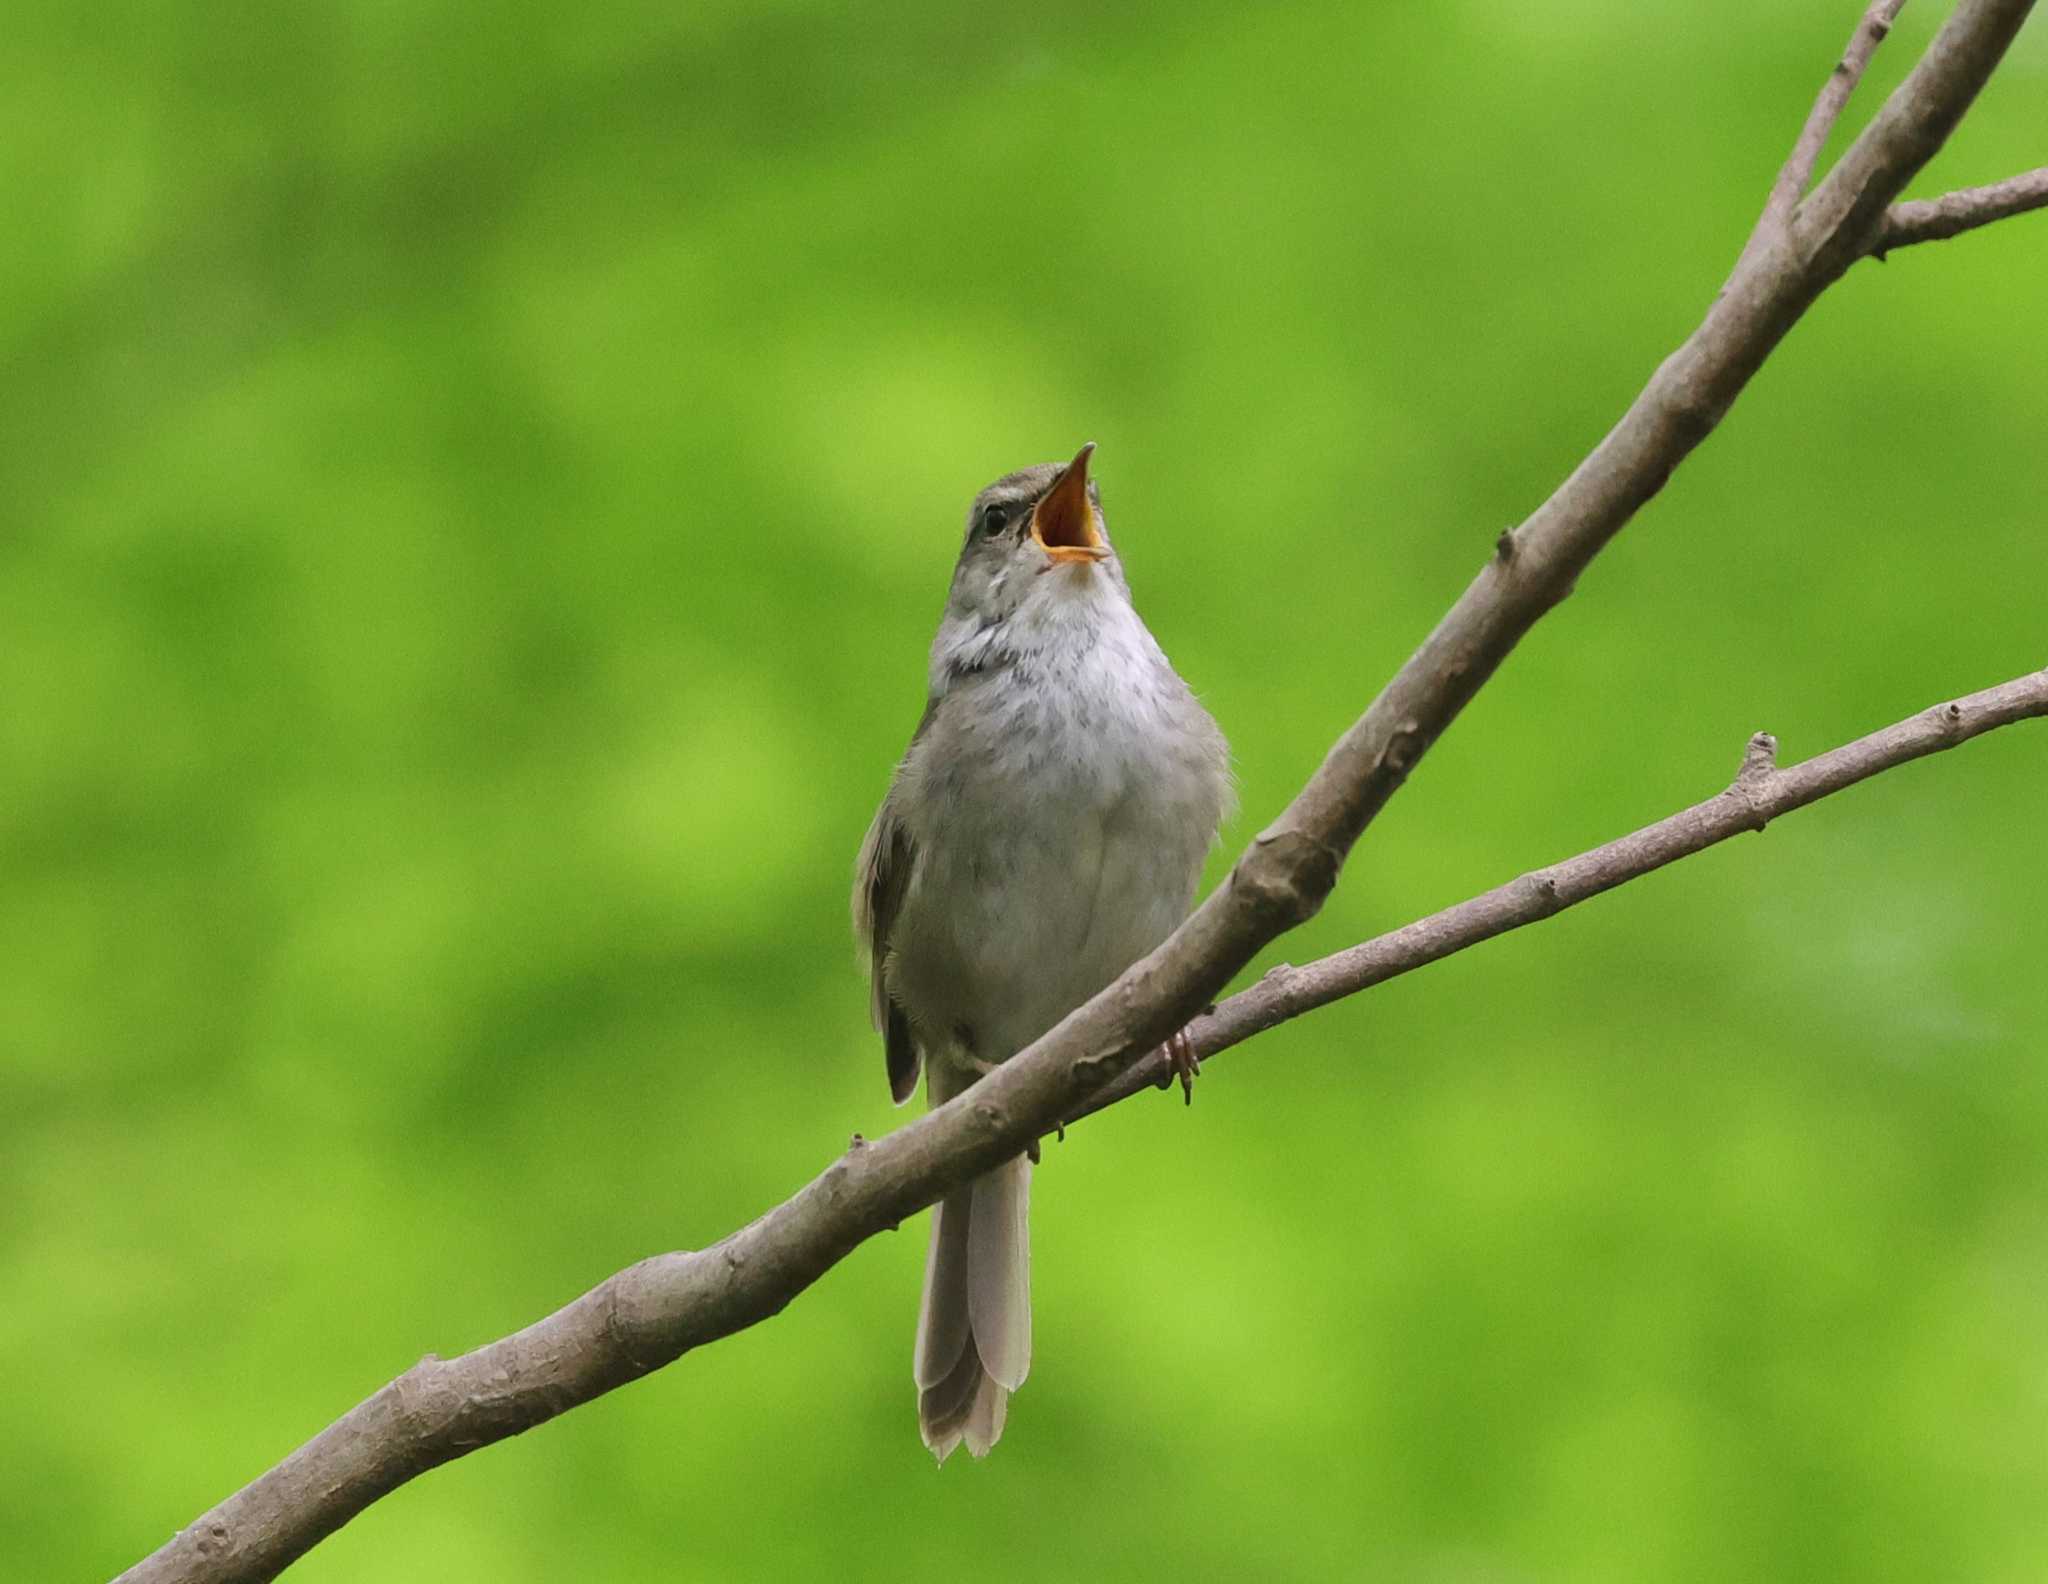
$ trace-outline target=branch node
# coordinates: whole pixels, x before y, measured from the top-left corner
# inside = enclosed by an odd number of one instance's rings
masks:
[[[1513,561],[1517,548],[1515,525],[1510,525],[1501,531],[1496,541],[1495,550],[1496,559],[1503,564]]]
[[[849,1152],[858,1151],[866,1147],[868,1142],[862,1133],[856,1131],[851,1135],[848,1146]]]
[[[1737,778],[1737,785],[1747,785],[1767,777],[1776,770],[1777,739],[1771,733],[1759,731],[1748,740]]]
[[[1752,735],[1746,746],[1742,763],[1727,793],[1747,807],[1749,817],[1744,826],[1755,832],[1763,831],[1770,820],[1765,789],[1776,774],[1777,740],[1771,733],[1760,731]]]
[[[1336,881],[1341,859],[1330,845],[1298,830],[1275,828],[1258,836],[1230,873],[1230,884],[1247,892],[1259,914],[1284,921],[1285,928],[1313,918]]]
[[[985,1100],[972,1106],[970,1113],[984,1134],[992,1137],[1003,1133],[1007,1123],[1007,1117],[1002,1108]]]
[[[1426,746],[1421,725],[1416,719],[1409,718],[1403,720],[1393,729],[1379,757],[1379,764],[1404,779],[1421,756]]]

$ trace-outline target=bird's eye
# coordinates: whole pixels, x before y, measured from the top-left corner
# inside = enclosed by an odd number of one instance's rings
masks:
[[[986,508],[983,517],[983,531],[986,536],[993,536],[1003,530],[1009,519],[1009,508],[1000,504],[993,504]]]

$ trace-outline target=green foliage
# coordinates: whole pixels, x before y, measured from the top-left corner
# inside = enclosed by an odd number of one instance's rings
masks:
[[[99,7],[15,6],[0,113],[0,1016],[0,1549],[18,1579],[111,1574],[413,1360],[501,1335],[646,1252],[715,1240],[892,1115],[844,920],[854,847],[921,704],[922,658],[969,495],[994,474],[1095,441],[1108,509],[1148,618],[1235,740],[1250,836],[1520,517],[1599,435],[1719,284],[1855,6],[1047,6]],[[299,1566],[306,1581],[1054,1577],[2026,1579],[2048,1571],[2048,1323],[2040,728],[1903,771],[1585,908],[1265,1038],[1213,1066],[1196,1107],[1140,1101],[1053,1147],[1036,1196],[1038,1362],[995,1459],[933,1471],[915,1433],[908,1359],[923,1226],[870,1244],[776,1321],[383,1502]],[[1374,830],[1328,910],[1283,949],[1299,961],[1645,822],[1722,785],[1758,726],[1800,758],[1934,701],[2041,665],[2048,226],[2037,217],[1856,269],[1779,352],[1727,424],[1505,669]],[[1921,190],[1993,179],[2039,160],[2039,25]],[[1889,87],[1933,22],[1903,27],[1871,88]]]

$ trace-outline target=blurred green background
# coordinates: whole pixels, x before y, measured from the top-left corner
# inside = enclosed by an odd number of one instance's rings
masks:
[[[797,1187],[856,1131],[895,1126],[844,916],[854,848],[920,707],[924,659],[968,497],[995,474],[1096,441],[1107,509],[1147,618],[1233,738],[1244,799],[1231,850],[1272,815],[1480,563],[1609,424],[1723,279],[1856,4],[1078,6],[579,5],[73,6],[11,7],[0,133],[0,1095],[0,1557],[17,1580],[110,1575],[430,1349],[451,1354],[522,1325],[642,1254],[711,1242]],[[1052,1152],[1036,1193],[1037,1364],[996,1457],[935,1472],[915,1433],[909,1356],[923,1222],[866,1246],[774,1322],[402,1490],[300,1563],[305,1581],[804,1578],[2037,1579],[2048,1574],[2048,991],[2041,972],[2043,731],[2036,726],[1909,768],[1549,923],[1277,1032],[1214,1064],[1192,1111],[1154,1097],[1087,1124]],[[1271,959],[1328,951],[1710,795],[1763,726],[1796,758],[2044,662],[2048,222],[2037,217],[1855,270],[1783,347],[1726,424],[1490,686],[1376,827],[1327,910]],[[1919,192],[2039,164],[2048,40],[2038,22]],[[1912,7],[1873,80],[1888,89],[1945,8]]]

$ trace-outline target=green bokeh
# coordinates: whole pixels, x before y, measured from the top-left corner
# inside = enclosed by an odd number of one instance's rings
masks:
[[[844,918],[853,850],[921,703],[922,659],[968,496],[992,475],[1096,439],[1107,506],[1148,619],[1234,739],[1248,835],[1273,813],[1515,521],[1601,433],[1720,282],[1856,6],[1573,4],[946,6],[72,6],[21,0],[0,75],[0,1416],[0,1573],[26,1581],[111,1574],[429,1349],[450,1354],[524,1324],[639,1255],[712,1241],[796,1187],[854,1132],[894,1126]],[[2039,1579],[2048,1566],[2048,1075],[2041,728],[1897,773],[1569,915],[1292,1026],[1214,1064],[1192,1111],[1155,1099],[1085,1125],[1053,1152],[1035,1197],[1037,1362],[996,1458],[934,1471],[914,1432],[908,1358],[923,1227],[866,1246],[774,1322],[402,1490],[302,1562],[305,1581],[816,1578]],[[2047,661],[2048,222],[2034,218],[1854,271],[1780,351],[1720,432],[1507,667],[1378,824],[1327,910],[1274,957],[1328,950],[1644,822],[1722,785],[1758,726],[1796,757]],[[2039,164],[2048,37],[2036,23],[1921,191]],[[1941,13],[1910,11],[1874,82],[1888,88]]]

